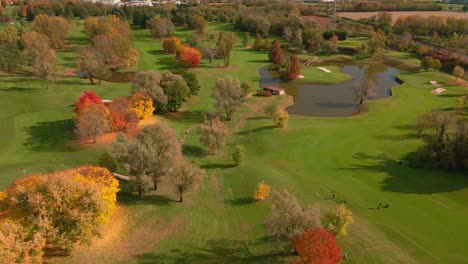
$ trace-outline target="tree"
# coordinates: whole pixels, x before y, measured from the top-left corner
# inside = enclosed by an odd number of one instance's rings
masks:
[[[23,58],[18,44],[20,39],[18,36],[18,30],[12,26],[7,26],[4,30],[0,32],[0,69],[8,72],[14,70],[19,65],[21,65]]]
[[[262,181],[258,183],[257,189],[254,193],[254,200],[257,201],[265,200],[269,195],[271,188],[270,186],[264,183],[264,181]]]
[[[246,95],[240,86],[240,81],[236,80],[231,77],[227,77],[223,78],[219,78],[216,82],[212,93],[212,97],[214,98],[217,111],[223,111],[226,115],[227,120],[231,119],[233,113],[235,113],[244,101]]]
[[[99,159],[99,166],[105,168],[111,172],[115,172],[116,171],[118,167],[116,161],[115,163],[115,159],[108,153],[106,152],[102,154]]]
[[[91,84],[94,84],[94,79],[99,79],[99,86],[102,80],[107,79],[111,76],[111,72],[108,65],[104,61],[103,56],[98,53],[95,49],[91,48],[81,48],[80,51],[79,56],[76,61],[76,63],[79,69],[83,74],[84,77],[90,80]]]
[[[426,45],[419,45],[416,49],[416,53],[421,57],[429,56],[431,52],[428,46]]]
[[[120,133],[117,140],[112,147],[112,154],[122,167],[128,171],[134,177],[134,183],[138,190],[140,198],[143,198],[145,190],[153,183],[154,189],[157,189],[159,179],[170,173],[170,169],[174,167],[174,165],[181,155],[181,149],[178,143],[173,130],[167,124],[159,122],[155,125],[147,126],[133,138],[127,138]]]
[[[253,89],[251,85],[247,82],[242,82],[241,85],[241,89],[243,90],[244,94],[248,95],[249,94],[253,92]]]
[[[175,69],[170,71],[174,74],[176,74],[182,76],[182,77],[188,86],[190,95],[197,95],[201,87],[197,76],[194,72],[188,71],[184,69]]]
[[[166,54],[176,54],[176,53],[179,48],[181,44],[179,39],[176,37],[174,36],[164,40],[163,45],[163,49]]]
[[[23,38],[25,46],[25,50],[32,65],[33,69],[33,74],[37,77],[43,80],[47,90],[49,87],[49,82],[54,81],[57,74],[56,63],[56,58],[55,51],[49,47],[49,40],[47,36],[34,31],[32,32],[23,34]]]
[[[464,69],[460,66],[455,66],[452,73],[456,78],[456,81],[463,76],[465,72],[464,73]]]
[[[150,33],[151,37],[158,38],[161,40],[166,37],[172,34],[173,34],[173,32],[174,26],[169,18],[162,18],[158,15],[148,20],[147,21],[147,27],[150,31]]]
[[[203,175],[203,171],[196,166],[191,164],[187,161],[182,158],[174,167],[169,179],[170,183],[172,184],[179,196],[179,202],[183,203],[183,194],[192,189],[197,183],[201,181]]]
[[[287,127],[289,118],[287,111],[281,109],[277,109],[274,113],[272,117],[273,122],[276,128],[283,128]]]
[[[118,182],[108,170],[89,166],[75,169],[40,175],[31,175],[17,180],[6,190],[6,197],[3,201],[5,208],[2,213],[21,225],[26,231],[28,236],[39,236],[45,240],[45,244],[50,248],[56,248],[66,250],[70,250],[76,242],[87,243],[93,237],[97,235],[101,225],[107,223],[116,208],[116,194],[118,190]]]
[[[218,117],[212,118],[205,118],[205,122],[199,126],[200,141],[207,149],[209,154],[214,154],[218,151],[224,147],[226,140],[228,136],[228,129],[226,125],[220,121]]]
[[[207,23],[207,21],[201,16],[199,15],[195,15],[191,17],[191,28],[196,30],[199,35],[202,36],[204,35],[206,29]]]
[[[136,128],[139,121],[139,117],[136,111],[131,108],[130,101],[127,97],[118,97],[111,102],[108,107],[109,113],[109,120],[111,125],[111,129],[113,132],[126,131],[130,131]],[[149,107],[148,111],[152,109]],[[152,112],[149,114],[147,115],[152,115]],[[145,112],[146,109],[141,112]]]
[[[303,42],[302,31],[301,29],[297,29],[294,33],[292,40],[293,44],[297,47],[301,47]]]
[[[466,96],[461,96],[457,98],[456,103],[456,109],[459,110],[463,110],[465,106],[465,104]]]
[[[250,33],[248,32],[247,31],[244,35],[243,41],[242,43],[244,47],[249,47],[250,45]]]
[[[439,60],[438,59],[434,59],[428,56],[426,57],[424,57],[421,62],[421,67],[425,70],[427,71],[432,70],[437,70],[441,68],[441,64]]]
[[[159,111],[164,112],[168,111],[171,112],[177,111],[182,105],[182,103],[185,99],[189,97],[190,90],[182,76],[175,74],[173,74],[169,71],[163,71],[161,75],[161,79],[160,84],[168,98],[167,104],[163,105],[158,104]]]
[[[269,57],[270,61],[278,65],[281,64],[284,58],[284,56],[283,51],[280,44],[278,40],[274,40],[271,46]]]
[[[176,54],[176,59],[177,63],[183,67],[190,68],[194,68],[199,66],[201,58],[201,55],[199,50],[185,45],[183,45],[179,47],[179,49]]]
[[[261,36],[257,32],[254,43],[252,48],[257,51],[259,51],[263,49],[264,48]]]
[[[324,225],[327,230],[331,232],[336,236],[339,237],[347,235],[347,226],[354,222],[351,211],[343,204],[339,204],[333,211],[328,212],[325,216]]]
[[[39,233],[30,236],[23,226],[11,220],[2,220],[0,223],[0,258],[3,263],[15,263],[38,264],[42,263],[44,254],[43,249],[45,245],[45,241]]]
[[[148,117],[152,116],[155,109],[151,97],[144,92],[136,92],[131,96],[130,101],[130,107],[137,115],[140,120],[144,119]]]
[[[298,78],[296,77],[300,75],[301,67],[300,60],[298,56],[294,55],[292,56],[291,57],[291,61],[288,68],[288,77],[289,79],[293,79]]]
[[[331,41],[331,40],[329,41],[325,41],[320,44],[320,46],[321,50],[327,53],[328,55],[333,54],[339,53],[339,51],[338,47],[337,42]],[[336,36],[335,34],[334,36]]]
[[[84,139],[92,137],[94,143],[96,143],[96,137],[100,135],[111,130],[108,118],[108,111],[105,106],[98,104],[88,104],[80,108],[80,109],[77,113],[77,115],[75,122],[76,129],[76,133],[80,138]]]
[[[234,145],[234,149],[232,153],[232,158],[235,164],[238,165],[242,164],[244,162],[245,158],[245,151],[244,147],[240,145],[236,145],[235,147]]]
[[[78,100],[74,105],[75,106],[74,111],[77,115],[80,110],[83,107],[90,104],[95,104],[104,105],[104,104],[101,98],[93,91],[84,91],[80,96]]]
[[[230,65],[230,59],[232,52],[233,49],[237,41],[237,39],[235,33],[229,32],[220,32],[218,38],[217,44],[217,48],[218,56],[222,58],[224,63],[224,66],[227,67]]]
[[[299,239],[303,232],[308,229],[314,229],[320,227],[320,222],[318,212],[310,208],[303,208],[299,203],[295,197],[286,190],[273,193],[272,200],[273,204],[269,213],[265,219],[265,228],[272,237],[279,241],[287,241],[292,243],[296,240]]]
[[[297,252],[300,260],[296,263],[305,264],[313,263],[316,264],[333,264],[340,263],[342,259],[342,254],[337,242],[336,237],[331,233],[322,228],[312,229],[309,228],[303,232],[301,236],[294,242],[294,246]]]
[[[155,103],[157,102],[162,104],[166,104],[168,99],[164,92],[164,91],[160,84],[161,80],[161,76],[158,72],[151,70],[148,71],[140,72],[136,74],[132,83],[132,90],[135,92],[143,92],[150,96]]]
[[[46,15],[41,14],[36,16],[35,16],[34,20],[31,24],[31,29],[39,33],[47,36],[49,40],[50,46],[55,49],[63,47],[64,41],[68,33],[68,28],[69,26],[67,21],[65,18],[57,16],[52,16],[50,17]]]
[[[366,71],[363,77],[360,81],[358,85],[354,86],[353,88],[355,95],[358,100],[358,107],[362,105],[364,101],[368,99],[368,97],[373,96],[375,93],[375,84],[373,80],[369,76],[369,74],[367,70]]]
[[[371,55],[373,55],[385,46],[385,35],[383,31],[379,29],[376,30],[376,31],[372,33],[371,37],[368,41],[366,45],[369,53]]]

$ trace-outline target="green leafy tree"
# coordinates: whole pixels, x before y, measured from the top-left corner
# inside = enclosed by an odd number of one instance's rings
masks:
[[[235,164],[238,165],[242,164],[244,162],[245,158],[245,151],[244,147],[240,145],[236,145],[235,147],[234,145],[234,149],[232,153],[232,158]]]
[[[237,41],[236,35],[234,33],[230,32],[220,32],[218,38],[217,46],[217,50],[218,56],[222,58],[224,63],[224,66],[227,67],[230,65],[230,60],[232,53],[232,51]]]

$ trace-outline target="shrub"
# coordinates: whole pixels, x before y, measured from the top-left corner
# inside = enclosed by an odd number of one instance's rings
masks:
[[[270,186],[264,183],[264,181],[262,181],[258,183],[257,189],[254,193],[254,200],[257,201],[265,200],[269,195],[271,188]]]
[[[268,97],[272,96],[272,93],[270,91],[266,90],[257,90],[257,91],[256,95],[259,96]]]
[[[338,40],[346,40],[348,36],[348,32],[347,31],[339,30],[335,30],[331,31],[327,31],[322,34],[323,39],[328,40],[330,40],[335,34],[338,38]]]
[[[234,148],[232,155],[232,158],[235,164],[238,165],[242,164],[244,162],[245,158],[245,148],[240,145],[236,145]]]

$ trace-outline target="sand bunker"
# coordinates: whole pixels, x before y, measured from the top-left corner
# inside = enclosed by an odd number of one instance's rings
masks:
[[[438,95],[444,92],[445,91],[447,90],[443,88],[438,88],[436,89],[431,91],[432,94],[434,94]]]
[[[328,69],[324,67],[319,67],[317,68],[327,73],[331,73],[332,72]]]
[[[303,79],[304,77],[304,75],[299,75],[295,78]]]

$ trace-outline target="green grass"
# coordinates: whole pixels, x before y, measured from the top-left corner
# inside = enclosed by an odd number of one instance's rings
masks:
[[[164,239],[144,252],[125,259],[114,258],[111,254],[104,256],[102,262],[143,263],[274,263],[280,251],[277,245],[268,240],[262,226],[263,219],[270,205],[268,201],[252,204],[250,199],[258,182],[264,180],[276,190],[287,188],[293,192],[304,205],[314,204],[324,211],[335,206],[336,202],[325,199],[335,192],[339,201],[346,199],[356,219],[348,236],[340,240],[340,244],[349,257],[349,263],[465,263],[468,259],[466,251],[468,179],[458,174],[408,168],[405,157],[423,143],[415,137],[411,126],[419,115],[436,108],[453,108],[458,95],[468,93],[467,88],[458,87],[448,83],[450,76],[440,73],[413,72],[399,75],[404,84],[394,88],[392,97],[370,103],[369,112],[356,117],[346,118],[313,118],[292,116],[287,129],[273,129],[270,120],[261,111],[248,120],[242,129],[232,132],[224,152],[216,156],[205,156],[195,133],[189,133],[183,152],[207,172],[203,182],[196,191],[188,194],[184,205],[171,201],[177,197],[164,187],[162,191],[151,193],[145,201],[136,201],[136,195],[122,190],[118,200],[130,210],[134,224],[130,231],[148,227],[144,241],[161,236],[172,222],[180,223]],[[80,148],[72,144],[73,114],[71,105],[83,90],[92,89],[104,98],[109,99],[130,93],[130,85],[105,83],[101,87],[88,85],[86,81],[74,77],[62,78],[47,92],[35,78],[0,74],[1,129],[0,134],[0,188],[5,188],[26,169],[26,173],[44,172],[87,164],[96,164],[97,156],[104,150]],[[202,86],[199,96],[191,99],[185,104],[179,118],[169,115],[158,117],[167,121],[180,133],[203,119],[203,113],[211,108],[210,93],[217,77],[232,76],[257,87],[259,82],[258,68],[268,64],[267,54],[236,46],[229,69],[222,68],[219,60],[195,69]],[[146,37],[146,30],[135,29],[133,43],[140,53],[140,62],[131,71],[172,69],[175,65],[172,57],[161,53],[161,42]],[[79,28],[73,27],[69,37],[70,46],[58,53],[61,69],[72,67],[77,48],[86,41]],[[303,68],[303,74],[315,80],[327,80],[336,82],[349,77],[338,73],[338,68],[326,66],[335,73],[328,75],[314,67]],[[247,161],[243,166],[233,167],[229,157],[233,144],[243,144],[247,151]],[[269,99],[252,97],[229,125],[231,127],[258,104]],[[404,53],[390,52],[385,54],[402,63],[419,64],[416,58]],[[448,91],[440,96],[432,95],[429,80],[439,81]],[[210,22],[209,29],[235,31],[231,25]],[[374,210],[379,201],[390,203],[390,209]],[[183,39],[190,31],[177,27],[177,35]]]
[[[356,49],[360,49],[362,48],[362,44],[367,42],[369,38],[365,37],[349,37],[345,40],[341,41],[338,42],[339,47],[343,47]]]
[[[352,76],[348,74],[340,72],[341,67],[333,66],[321,66],[330,70],[332,73],[328,73],[321,70],[316,66],[312,65],[312,66],[301,67],[301,75],[305,76],[302,79],[298,78],[294,80],[293,79],[293,83],[310,83],[329,84],[338,83],[346,81],[352,79]]]

